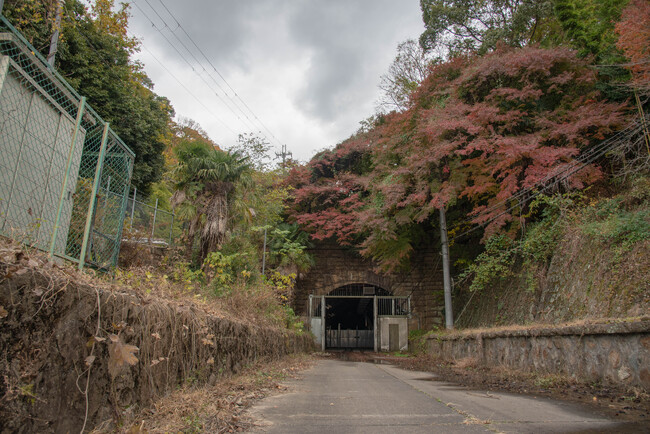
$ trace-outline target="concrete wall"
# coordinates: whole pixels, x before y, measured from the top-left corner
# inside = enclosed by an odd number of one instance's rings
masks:
[[[409,321],[409,329],[429,329],[444,323],[444,306],[442,272],[438,258],[439,252],[426,250],[416,251],[409,271],[404,273],[386,274],[379,273],[375,263],[362,257],[354,250],[334,245],[320,245],[308,251],[315,258],[315,265],[306,273],[300,273],[297,278],[294,303],[294,309],[298,315],[306,316],[308,312],[308,294],[325,295],[335,289],[348,284],[363,283],[377,285],[395,295],[411,295],[412,317]]]
[[[379,346],[380,351],[390,351],[390,337],[389,335],[390,325],[399,325],[399,336],[398,351],[404,351],[408,350],[408,322],[407,318],[389,317],[381,317],[378,319],[379,323]]]
[[[585,381],[598,381],[608,384],[639,387],[650,391],[650,316],[638,321],[607,324],[591,324],[576,326],[564,326],[530,329],[515,329],[498,331],[457,333],[452,335],[431,336],[427,338],[427,348],[428,352],[450,360],[472,357],[489,366],[504,366],[525,371],[533,371],[539,373],[560,374]]]

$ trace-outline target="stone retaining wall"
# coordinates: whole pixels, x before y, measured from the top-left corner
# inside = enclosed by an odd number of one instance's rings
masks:
[[[516,329],[480,332],[469,331],[447,335],[435,335],[427,337],[427,349],[430,354],[441,355],[444,359],[453,360],[468,358],[475,358],[484,364],[490,366],[504,366],[520,370],[541,373],[566,375],[584,381],[597,381],[608,384],[637,387],[650,391],[650,317],[636,321],[527,329]]]

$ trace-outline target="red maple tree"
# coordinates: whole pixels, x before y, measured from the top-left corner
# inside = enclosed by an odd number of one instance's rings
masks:
[[[373,257],[388,269],[401,265],[411,252],[419,230],[436,222],[438,208],[460,208],[478,224],[489,222],[484,233],[485,238],[498,231],[513,231],[517,228],[516,209],[508,211],[503,201],[525,188],[533,187],[549,173],[566,165],[624,125],[627,106],[605,101],[596,89],[596,77],[593,70],[571,50],[529,47],[520,49],[502,47],[485,56],[459,58],[434,66],[429,75],[412,97],[408,111],[387,115],[383,123],[367,134],[354,137],[312,160],[306,167],[295,193],[294,218],[317,239],[335,238],[342,243],[356,243],[363,248],[362,253]],[[569,179],[568,188],[579,188],[598,179],[602,172],[593,164]],[[368,163],[360,165],[352,164],[359,158]]]

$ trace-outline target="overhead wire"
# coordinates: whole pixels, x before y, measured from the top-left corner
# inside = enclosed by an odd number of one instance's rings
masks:
[[[161,30],[138,4],[135,0],[132,4],[134,4],[149,21],[151,25],[167,42],[176,52],[181,58],[203,82],[215,95],[226,107],[229,111],[235,115],[245,128],[249,128],[243,121],[228,105],[225,101],[211,85],[206,81],[204,77],[199,74],[191,63],[181,52],[178,48]],[[142,46],[146,49],[145,45],[141,43]],[[146,50],[150,53],[152,51]]]
[[[259,129],[259,132],[268,143],[272,142],[261,129],[265,130],[275,141],[278,145],[282,145],[275,135],[273,134],[239,95],[218,70],[199,46],[183,27],[162,0],[158,0],[177,26],[173,30],[166,20],[151,3],[149,0],[144,0],[153,11],[162,23],[162,29],[154,23],[152,19],[135,0],[132,2],[138,9],[149,21],[156,31],[160,33],[167,42],[177,53],[215,94],[231,113],[236,116],[239,121],[248,128]],[[218,93],[201,75],[180,51],[176,45],[165,35],[163,31],[166,27],[169,31],[202,70],[228,99],[231,104],[229,105]],[[207,63],[223,82],[228,89],[234,94],[235,99],[223,88],[216,79],[203,65],[192,51],[182,40],[176,33],[176,29],[181,29],[185,36],[192,44],[200,55],[205,59]],[[242,108],[240,104],[244,106],[259,125],[256,126],[255,123]],[[234,106],[248,122],[248,126],[233,108]]]
[[[162,61],[159,60],[144,44],[140,44],[159,65],[192,97],[210,114],[221,124],[233,134],[237,134],[232,128],[210,109],[192,92],[184,85],[182,81],[169,70]],[[105,55],[98,50],[90,40],[82,31],[78,33],[85,39],[89,46],[98,56],[103,63],[109,68],[113,66],[105,57]],[[70,12],[64,4],[64,9],[66,13],[65,19],[74,24],[75,23],[70,16]],[[127,31],[127,34],[132,38],[136,38],[136,36]]]
[[[221,124],[226,128],[233,134],[237,134],[231,127],[210,109],[192,92],[185,85],[179,78],[170,71],[165,64],[161,61],[145,46],[142,43],[141,45],[149,54],[170,76],[192,97],[209,113]]]
[[[252,115],[265,130],[274,138],[278,145],[282,146],[282,143],[275,136],[257,116],[252,110],[232,87],[210,60],[204,52],[191,37],[167,7],[163,1],[164,0],[158,0],[161,4],[182,31],[210,66],[232,92],[235,96]]]
[[[572,162],[561,170],[551,173],[535,184],[537,185],[543,184],[540,190],[533,190],[533,187],[524,189],[517,193],[492,206],[489,210],[492,211],[514,200],[518,203],[507,208],[498,214],[470,229],[452,237],[451,240],[456,240],[461,238],[468,234],[484,227],[498,218],[547,191],[575,174],[605,154],[623,145],[625,143],[619,143],[615,140],[624,134],[633,135],[641,131],[641,126],[636,124],[636,122],[632,122],[628,126],[611,137],[603,141]],[[485,214],[488,210],[481,210],[480,215],[459,222],[458,225],[474,221],[479,216]],[[547,183],[554,178],[554,182]],[[524,200],[519,199],[526,196]]]
[[[563,166],[558,170],[552,171],[543,178],[536,182],[536,184],[542,184],[563,173],[580,162],[580,158],[587,158],[621,136],[628,133],[630,129],[634,127],[634,123],[630,123],[627,127],[605,140],[584,152],[580,157]],[[521,190],[517,193],[494,204],[487,208],[480,211],[477,215],[488,213],[501,207],[508,202],[526,195],[530,192],[529,188]],[[474,221],[477,216],[473,216],[458,223],[461,224]]]
[[[150,7],[155,11],[158,16],[165,24],[165,25],[181,44],[188,52],[202,69],[213,81],[231,102],[249,122],[251,125],[255,125],[248,116],[227,92],[222,87],[219,83],[205,68],[192,52],[185,44],[179,36],[175,34],[175,30],[180,28],[188,39],[212,67],[226,85],[230,86],[223,76],[212,66],[210,61],[190,36],[185,30],[165,4],[160,0],[159,1],[163,7],[174,21],[176,24],[176,29],[171,29],[160,15],[155,10],[148,0],[145,0]],[[235,91],[231,88],[234,94],[238,96]],[[259,127],[254,127],[254,129]]]
[[[153,11],[163,24],[163,29],[167,28],[185,50],[189,53],[192,58],[202,70],[215,84],[225,97],[232,101],[232,99],[213,76],[209,73],[193,53],[186,45],[183,41],[169,25],[148,0],[144,0]],[[233,104],[244,116],[248,122],[248,126],[243,120],[221,96],[207,83],[205,84],[212,89],[217,97],[246,128],[256,129],[252,121],[241,110],[236,104]],[[153,24],[153,20],[150,19],[134,0],[134,3],[138,8],[150,21],[156,29],[175,50],[182,58],[183,56],[179,51],[163,33],[161,29],[159,29]],[[178,27],[182,27],[164,4],[162,4],[175,21]],[[184,59],[195,73],[200,76],[192,64],[191,64],[185,59]],[[201,77],[204,82],[206,81]]]

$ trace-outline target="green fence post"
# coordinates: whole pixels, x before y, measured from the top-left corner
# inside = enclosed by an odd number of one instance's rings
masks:
[[[133,229],[134,211],[136,203],[136,197],[137,189],[138,188],[134,187],[134,191],[133,196],[131,214],[131,229]]]
[[[96,198],[98,190],[103,167],[109,129],[109,124],[105,122],[104,127],[98,161],[95,174],[92,193],[90,197],[90,201],[87,216],[80,256],[79,267],[78,265],[79,270],[83,269],[85,262],[87,249],[94,215]]]
[[[170,232],[169,237],[169,246],[172,246],[173,233],[174,217],[174,213],[172,213],[171,216]]]
[[[65,197],[65,193],[68,186],[74,151],[78,132],[80,128],[86,103],[86,97],[82,97],[80,103],[78,110],[75,127],[73,133],[68,157],[65,174],[60,196],[56,218],[52,235],[49,253],[49,257],[52,258],[54,254],[55,246]]]
[[[152,227],[151,236],[152,242],[155,236],[155,227],[157,215],[158,207],[158,198],[156,198],[155,206],[154,211]]]

